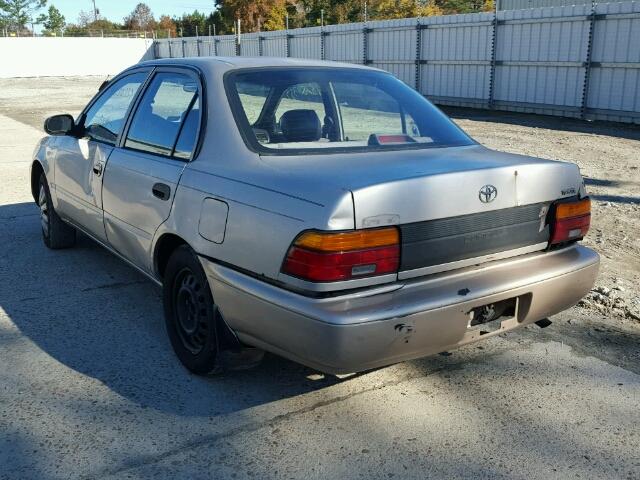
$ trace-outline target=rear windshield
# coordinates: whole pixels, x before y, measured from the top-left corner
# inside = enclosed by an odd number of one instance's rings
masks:
[[[237,122],[250,146],[259,151],[271,153],[314,152],[325,152],[333,149],[348,150],[409,149],[468,145],[474,142],[448,118],[421,95],[393,76],[383,72],[335,68],[268,68],[233,72],[227,77],[226,86]]]

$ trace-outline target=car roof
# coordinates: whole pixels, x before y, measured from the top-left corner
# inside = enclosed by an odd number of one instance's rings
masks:
[[[189,65],[204,68],[210,68],[226,70],[232,70],[238,68],[265,67],[320,67],[347,68],[373,70],[377,69],[361,65],[341,62],[282,57],[250,57],[236,56],[230,57],[212,56],[210,57],[199,57],[169,58],[159,59],[142,62],[138,65]]]

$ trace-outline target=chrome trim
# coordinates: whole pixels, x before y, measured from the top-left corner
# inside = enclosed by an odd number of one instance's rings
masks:
[[[542,250],[548,246],[548,242],[543,242],[533,245],[472,258],[436,265],[398,272],[398,279],[400,280],[433,274],[484,263],[491,261],[505,259]]]
[[[283,282],[293,287],[308,291],[317,292],[327,292],[359,288],[373,286],[397,281],[397,274],[392,274],[373,276],[350,280],[333,282],[318,283],[307,281],[283,273],[279,273],[278,280]]]
[[[158,286],[162,288],[162,282],[158,279],[135,264],[119,253],[110,246],[104,243],[75,223],[64,217],[63,221],[81,232],[95,242],[126,263],[142,274]]]

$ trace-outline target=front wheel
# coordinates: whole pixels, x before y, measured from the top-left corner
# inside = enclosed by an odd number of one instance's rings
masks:
[[[49,188],[45,175],[42,173],[39,178],[38,195],[38,204],[40,211],[40,216],[43,240],[45,244],[48,248],[55,249],[69,248],[75,244],[76,240],[76,230],[72,227],[66,224],[58,215],[53,206]]]
[[[171,256],[167,265],[163,285],[163,299],[166,327],[173,349],[183,365],[195,374],[205,374],[213,372],[217,367],[218,347],[216,326],[219,313],[214,302],[205,273],[193,250],[186,246],[180,246]]]

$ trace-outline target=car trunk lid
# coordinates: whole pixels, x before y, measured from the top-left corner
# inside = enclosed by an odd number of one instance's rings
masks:
[[[400,229],[402,246],[400,278],[431,273],[542,249],[547,245],[550,233],[545,221],[549,204],[559,198],[576,196],[582,183],[577,165],[492,151],[478,145],[467,147],[353,154],[310,156],[300,159],[277,157],[268,160],[271,165],[279,164],[289,175],[300,178],[294,184],[308,188],[307,193],[330,186],[352,191],[354,210],[354,225],[356,229],[397,225]],[[313,171],[313,183],[309,182],[309,171]],[[303,180],[302,167],[307,178]]]
[[[411,178],[399,179],[353,189],[355,220],[356,228],[368,228],[386,225],[398,225],[401,233],[401,251],[400,278],[423,275],[544,249],[548,244],[550,232],[546,220],[549,204],[558,198],[576,195],[581,182],[577,166],[568,163],[533,160],[502,165],[486,165],[482,168],[454,169],[450,172],[431,173]]]

